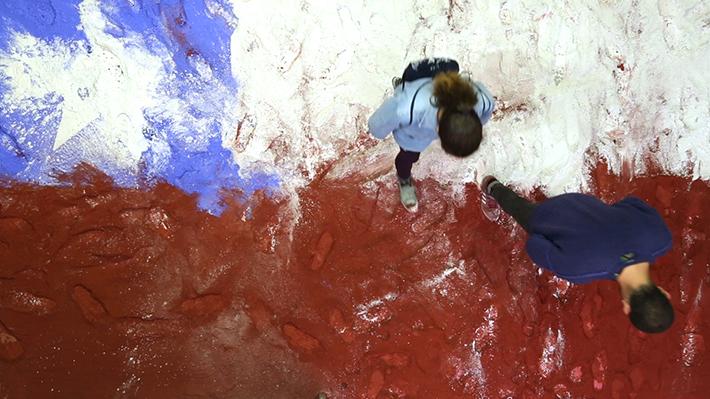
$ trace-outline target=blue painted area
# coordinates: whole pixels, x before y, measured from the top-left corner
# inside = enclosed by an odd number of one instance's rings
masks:
[[[214,138],[204,151],[194,152],[186,152],[171,142],[171,150],[167,167],[159,177],[187,192],[200,195],[198,200],[200,208],[207,209],[214,214],[220,214],[224,209],[223,194],[236,195],[235,190],[247,196],[251,195],[256,190],[272,187],[277,187],[280,183],[276,176],[265,174],[252,175],[248,180],[239,175],[239,167],[234,160],[230,151],[223,148],[219,140]],[[150,151],[146,155],[146,163],[149,169],[157,163],[161,163],[161,155]]]
[[[17,174],[25,168],[27,164],[27,157],[19,144],[13,136],[8,133],[0,125],[0,176],[13,176]]]
[[[4,145],[0,144],[0,156],[4,161],[0,167],[0,176],[9,176],[17,180],[35,182],[43,184],[52,182],[50,165],[46,161],[51,155],[55,136],[46,132],[56,132],[60,119],[60,114],[54,110],[63,99],[56,95],[49,95],[44,98],[27,99],[22,106],[16,109],[0,108],[0,131],[3,137],[2,141]],[[6,161],[14,157],[14,162]]]
[[[170,86],[161,88],[172,98],[180,100],[191,119],[181,124],[171,120],[160,109],[144,110],[146,122],[142,133],[150,145],[137,165],[120,164],[111,147],[97,140],[91,123],[55,151],[53,146],[61,115],[57,107],[65,99],[53,92],[42,98],[26,98],[21,106],[7,107],[0,102],[0,175],[16,180],[44,184],[57,184],[56,176],[60,172],[70,171],[81,162],[88,162],[112,177],[117,184],[124,186],[136,186],[141,182],[166,181],[197,197],[200,208],[217,215],[224,210],[224,195],[250,195],[257,190],[274,190],[282,183],[277,176],[266,174],[253,174],[247,177],[239,176],[240,168],[229,151],[221,143],[222,132],[234,126],[224,126],[225,99],[234,99],[237,95],[237,84],[231,74],[230,40],[236,18],[231,14],[230,0],[134,0],[101,2],[102,11],[108,22],[105,32],[120,39],[136,34],[143,38],[143,46],[151,53],[162,56],[170,74],[175,77]],[[78,9],[81,0],[0,0],[0,49],[8,51],[11,31],[27,32],[48,42],[59,40],[75,44],[73,48],[90,50],[92,45],[81,30]],[[8,84],[0,62],[0,100]],[[198,71],[208,67],[211,73],[203,76]]]
[[[115,27],[110,32],[116,36],[122,36],[125,31],[142,32],[151,32],[161,44],[167,46],[177,67],[177,73],[195,73],[195,62],[204,61],[209,65],[213,73],[220,78],[223,84],[237,88],[231,73],[230,48],[230,39],[233,29],[229,27],[229,22],[221,15],[212,15],[206,6],[205,1],[161,0],[162,1],[124,2],[104,7],[104,13]],[[226,13],[228,18],[236,20],[228,1],[211,0],[212,7]]]
[[[0,46],[6,46],[9,38],[9,29],[27,32],[38,38],[50,41],[56,38],[68,40],[76,40],[85,39],[84,33],[77,28],[80,23],[78,8],[79,0],[1,0],[0,6]]]

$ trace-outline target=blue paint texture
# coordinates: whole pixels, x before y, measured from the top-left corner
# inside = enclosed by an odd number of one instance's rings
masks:
[[[232,14],[229,0],[134,0],[100,2],[102,12],[108,21],[105,32],[119,39],[133,33],[144,37],[146,50],[156,55],[169,53],[171,58],[164,63],[175,78],[166,90],[172,98],[180,99],[195,122],[193,126],[178,126],[160,112],[145,111],[146,124],[142,132],[150,147],[143,154],[138,167],[118,166],[107,149],[96,144],[91,125],[75,135],[55,151],[53,145],[61,116],[55,109],[64,100],[60,95],[51,93],[43,98],[29,98],[21,108],[0,107],[0,177],[40,184],[57,184],[56,176],[60,172],[70,171],[80,163],[88,162],[108,175],[120,186],[136,186],[144,182],[166,181],[198,197],[199,207],[218,216],[224,209],[224,199],[238,191],[249,197],[256,190],[273,191],[282,183],[276,175],[252,173],[247,177],[239,175],[240,169],[229,150],[222,145],[222,132],[234,126],[222,126],[225,110],[220,98],[237,96],[237,84],[232,75],[230,56],[230,40],[237,18]],[[25,32],[45,41],[76,42],[80,48],[92,48],[82,29],[78,7],[82,0],[0,0],[0,48],[7,52],[13,32]],[[8,90],[7,78],[0,67],[0,91]],[[211,76],[206,77],[198,71],[209,68]],[[76,149],[91,148],[89,152]]]
[[[2,0],[0,6],[0,46],[7,46],[8,30],[12,29],[27,32],[38,38],[44,39],[49,41],[56,38],[68,40],[75,40],[86,39],[82,31],[78,29],[80,22],[77,6],[81,0]]]
[[[217,77],[227,86],[237,88],[231,73],[230,50],[230,39],[233,29],[223,17],[210,14],[205,1],[163,0],[160,1],[144,1],[135,3],[123,2],[104,8],[104,13],[115,27],[110,32],[115,36],[121,37],[127,31],[151,33],[171,51],[178,73],[194,73],[194,58],[206,62]],[[211,4],[225,12],[231,13],[229,2],[211,0]],[[236,16],[230,14],[230,19],[236,20]]]
[[[239,166],[234,162],[231,152],[223,148],[218,138],[213,138],[210,142],[205,151],[195,152],[179,151],[179,145],[171,150],[167,169],[161,174],[161,178],[189,193],[198,194],[199,206],[204,209],[208,209],[214,214],[220,214],[224,209],[223,195],[238,190],[246,195],[250,195],[256,190],[279,186],[280,182],[275,176],[266,174],[251,175],[248,180],[239,176]],[[149,166],[161,156],[149,151],[145,159]]]

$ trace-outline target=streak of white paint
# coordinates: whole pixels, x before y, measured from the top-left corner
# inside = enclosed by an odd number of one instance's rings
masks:
[[[540,360],[539,367],[540,373],[544,379],[551,376],[553,372],[563,369],[564,363],[565,340],[561,328],[555,331],[551,328],[548,328],[545,338],[543,349]]]
[[[513,0],[499,2],[471,1],[462,7],[445,0],[398,2],[336,1],[302,0],[297,2],[232,0],[240,22],[232,40],[232,69],[241,83],[239,116],[244,121],[235,150],[238,160],[248,166],[275,169],[294,185],[307,183],[322,164],[348,155],[346,149],[365,134],[365,121],[383,99],[392,76],[400,75],[407,62],[424,56],[448,56],[456,58],[477,79],[486,82],[498,99],[499,110],[485,130],[486,137],[479,152],[464,161],[444,155],[438,144],[431,145],[415,168],[415,177],[430,176],[459,188],[489,172],[526,190],[539,186],[549,194],[589,188],[589,169],[602,158],[616,174],[629,164],[631,173],[643,173],[648,156],[668,172],[710,179],[710,89],[705,64],[710,55],[708,11],[703,2],[602,2],[570,5],[567,1]],[[353,171],[363,167],[352,161]]]
[[[438,292],[440,295],[445,296],[448,294],[448,288],[446,283],[450,276],[455,274],[457,276],[461,278],[466,278],[466,272],[464,259],[456,261],[451,258],[447,264],[448,267],[439,274],[422,282],[423,286],[429,288],[434,292]]]
[[[684,332],[680,339],[681,349],[681,360],[683,365],[688,368],[686,372],[690,373],[694,371],[692,367],[696,365],[700,360],[703,352],[707,350],[706,347],[704,336],[701,332],[702,330],[700,326],[703,318],[701,314],[701,302],[703,298],[704,282],[699,282],[697,291],[686,320],[684,328]]]
[[[372,300],[366,303],[360,304],[356,306],[356,315],[361,319],[370,323],[379,323],[386,320],[387,313],[382,311],[387,302],[392,302],[398,298],[398,294],[394,292],[390,292],[383,296]]]

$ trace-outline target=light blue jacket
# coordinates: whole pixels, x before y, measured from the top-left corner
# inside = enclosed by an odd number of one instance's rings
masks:
[[[438,133],[437,108],[432,104],[433,90],[433,78],[424,78],[405,83],[403,90],[401,84],[395,88],[394,95],[385,101],[368,120],[368,129],[373,136],[380,139],[384,139],[392,132],[396,141],[402,149],[415,152],[421,152],[429,146],[433,141],[438,139]],[[486,123],[490,118],[495,108],[495,103],[493,97],[486,87],[481,82],[471,82],[478,97],[474,110],[479,117],[482,124]],[[419,91],[414,102],[411,125],[410,122],[410,113],[414,96],[419,88]]]

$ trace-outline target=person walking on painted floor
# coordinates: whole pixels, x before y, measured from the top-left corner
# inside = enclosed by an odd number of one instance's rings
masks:
[[[492,176],[488,176],[481,182],[481,189],[488,198],[483,210],[490,219],[495,220],[496,212],[485,211],[499,206],[516,220],[529,234],[525,249],[534,263],[573,283],[583,284],[599,280],[616,280],[620,286],[624,312],[636,328],[647,333],[659,333],[669,328],[674,320],[674,312],[667,292],[653,283],[650,274],[650,266],[656,258],[668,252],[672,245],[671,233],[658,212],[642,200],[631,195],[609,206],[593,196],[576,193],[565,194],[550,198],[540,203],[533,203],[519,196]]]
[[[434,140],[439,139],[445,152],[456,157],[467,157],[477,150],[482,139],[482,126],[490,119],[495,107],[493,96],[482,83],[473,81],[459,73],[459,66],[456,61],[444,58],[432,58],[411,63],[405,70],[402,77],[393,79],[394,94],[381,105],[368,120],[368,130],[377,139],[385,139],[391,132],[401,149],[395,159],[395,163],[400,191],[400,198],[407,211],[417,211],[417,200],[415,187],[411,177],[412,166],[419,160],[420,155]]]

